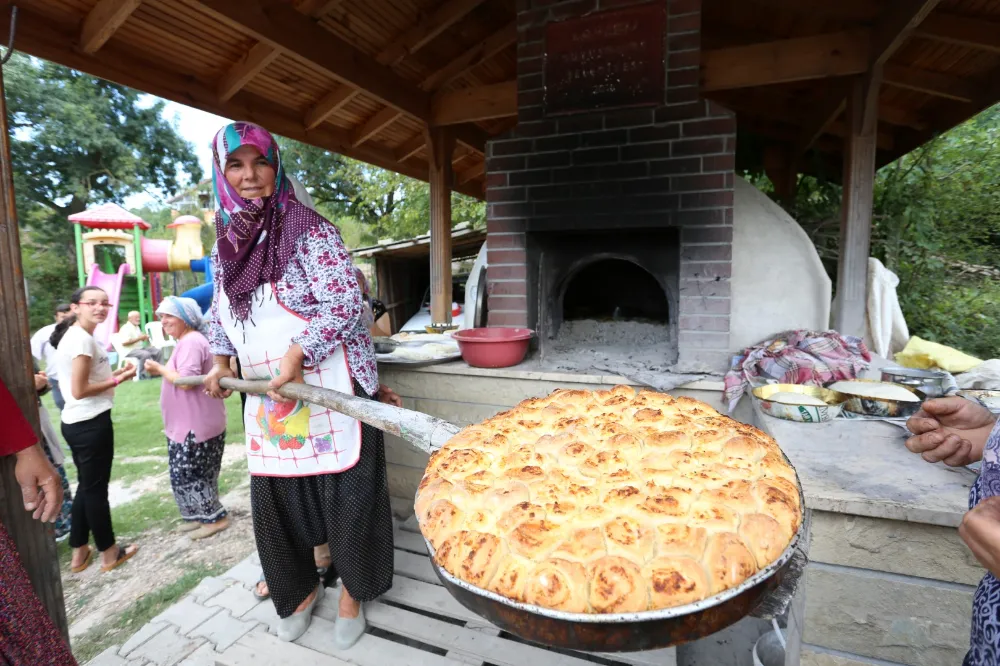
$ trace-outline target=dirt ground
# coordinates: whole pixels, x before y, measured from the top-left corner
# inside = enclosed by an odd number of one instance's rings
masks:
[[[229,512],[231,527],[209,538],[196,542],[175,531],[154,528],[129,542],[139,544],[140,550],[129,562],[110,573],[101,572],[97,560],[81,574],[72,574],[64,567],[63,584],[71,638],[78,638],[104,621],[121,612],[150,591],[172,584],[187,572],[208,568],[228,569],[246,557],[254,548],[249,496],[249,483],[248,479],[224,496],[222,502]],[[117,504],[134,499],[136,492],[162,492],[169,489],[169,480],[164,473],[130,484],[128,489],[111,493],[112,503]],[[227,446],[223,464],[224,468],[243,455],[242,444]]]

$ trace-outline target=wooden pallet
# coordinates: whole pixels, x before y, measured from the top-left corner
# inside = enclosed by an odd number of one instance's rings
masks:
[[[666,649],[635,653],[602,654],[550,649],[525,642],[504,633],[498,628],[465,608],[441,586],[433,569],[422,537],[411,518],[395,531],[395,574],[392,589],[378,601],[366,606],[366,618],[383,649],[386,642],[397,642],[396,655],[384,654],[382,664],[413,664],[417,658],[409,649],[405,658],[397,649],[404,646],[424,651],[418,663],[440,665],[458,662],[475,666],[592,666],[597,663],[606,666],[676,666],[675,649]],[[338,595],[330,593],[317,610],[318,617],[333,620],[336,612],[335,601]]]

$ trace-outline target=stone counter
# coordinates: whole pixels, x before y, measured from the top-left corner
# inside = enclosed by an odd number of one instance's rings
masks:
[[[804,602],[801,666],[848,666],[898,664],[925,666],[949,666],[960,664],[967,648],[974,587],[985,572],[958,537],[956,528],[966,510],[969,488],[976,477],[973,471],[929,464],[905,449],[906,432],[894,425],[874,421],[840,420],[825,424],[799,424],[775,419],[753,409],[754,424],[774,436],[798,471],[810,516],[810,562],[803,581]]]

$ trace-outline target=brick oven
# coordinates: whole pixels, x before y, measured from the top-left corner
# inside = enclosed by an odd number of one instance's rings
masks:
[[[730,307],[736,119],[731,112],[699,97],[701,0],[660,0],[654,4],[603,0],[518,0],[518,125],[489,144],[487,165],[489,325],[526,326],[536,329],[543,357],[568,322],[581,319],[609,322],[633,319],[659,326],[668,359],[682,367],[724,367],[729,353]],[[648,52],[662,56],[661,81],[620,89],[610,102],[604,92],[629,76]],[[587,41],[595,30],[616,32],[617,40],[604,37],[600,43],[618,46],[589,49]],[[566,104],[555,75],[570,77],[577,95]],[[552,59],[557,48],[564,62],[558,73]],[[591,97],[578,93],[593,83]],[[628,108],[610,108],[623,100]]]

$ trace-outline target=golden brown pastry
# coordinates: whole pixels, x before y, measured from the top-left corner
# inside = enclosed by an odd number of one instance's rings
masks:
[[[737,585],[782,555],[802,521],[798,479],[773,439],[749,425],[738,423],[696,400],[622,386],[605,391],[561,390],[545,397],[528,400],[477,425],[465,428],[431,457],[415,501],[415,513],[441,567],[461,579],[515,600],[568,612],[585,613],[634,612],[688,604]]]
[[[591,608],[598,613],[620,613],[647,610],[649,604],[648,585],[639,567],[630,559],[616,556],[607,556],[589,564],[587,571],[590,581],[589,601]]]
[[[697,560],[687,557],[658,557],[645,566],[642,573],[650,585],[650,608],[663,608],[681,605],[705,598],[709,593],[709,585],[703,568]]]
[[[525,586],[524,599],[527,603],[563,611],[581,613],[588,611],[588,578],[586,569],[580,563],[559,559],[551,559],[542,562],[535,567]]]

